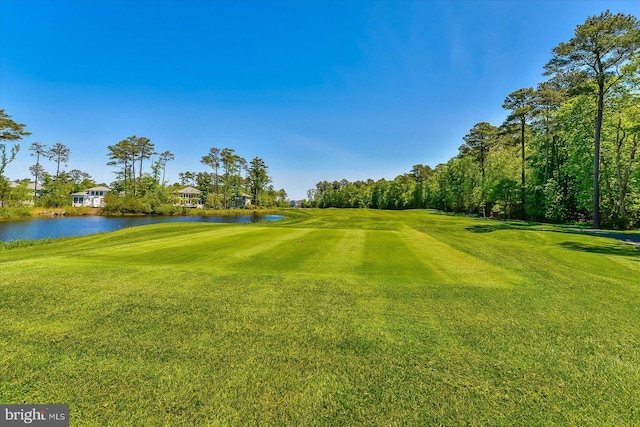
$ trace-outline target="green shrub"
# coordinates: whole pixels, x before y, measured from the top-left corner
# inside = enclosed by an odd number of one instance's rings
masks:
[[[34,208],[21,206],[22,207],[4,207],[0,208],[0,219],[7,219],[9,220],[14,219],[18,219],[31,218],[33,209]]]

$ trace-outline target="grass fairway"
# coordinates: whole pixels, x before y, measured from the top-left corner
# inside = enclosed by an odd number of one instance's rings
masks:
[[[132,228],[110,233],[0,251],[0,403],[70,403],[72,425],[276,425],[640,425],[640,251],[630,245],[602,237],[556,232],[550,227],[507,224],[420,211],[297,210],[294,217],[275,223],[241,225],[178,223]]]

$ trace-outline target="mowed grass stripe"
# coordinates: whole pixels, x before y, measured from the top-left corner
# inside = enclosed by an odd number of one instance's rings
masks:
[[[120,266],[124,268],[131,265],[159,265],[167,263],[186,262],[194,261],[216,247],[227,247],[223,240],[227,236],[249,233],[251,227],[220,224],[194,223],[171,223],[140,226],[97,235],[64,239],[51,244],[13,249],[2,253],[2,261],[16,268],[25,263],[33,262],[33,259],[25,258],[24,253],[34,254],[38,261],[32,268],[44,270],[64,264],[83,266],[87,269],[99,262],[102,266]]]
[[[460,251],[518,276],[520,280],[538,283],[548,281],[562,284],[568,278],[591,282],[600,280],[609,281],[613,278],[617,280],[631,280],[640,284],[640,275],[634,274],[640,267],[637,263],[627,263],[625,256],[637,256],[640,252],[632,246],[617,240],[574,233],[550,225],[532,224],[520,221],[504,222],[478,218],[472,219],[459,216],[449,216],[426,211],[411,211],[406,214],[413,219],[406,221],[408,225]],[[619,266],[633,264],[633,269],[627,270]],[[604,263],[601,261],[608,258],[612,261]]]
[[[476,227],[491,227],[492,222],[485,220],[472,221],[462,218],[454,218],[450,224],[440,222],[441,226],[432,227],[428,224],[421,225],[418,229],[457,250],[504,271],[509,272],[506,277],[517,277],[518,283],[527,283],[539,286],[549,285],[560,286],[574,282],[593,283],[616,283],[620,280],[631,281],[640,284],[640,276],[633,271],[620,268],[619,262],[601,262],[611,256],[615,259],[621,259],[619,255],[640,254],[637,250],[629,245],[619,241],[592,236],[551,231],[541,231],[531,228],[501,229],[481,233],[468,231]]]
[[[406,243],[402,234],[396,231],[378,230],[366,230],[364,257],[358,268],[358,273],[362,276],[373,282],[391,283],[398,286],[402,286],[411,283],[432,283],[437,282],[439,276],[437,270],[423,263],[413,250]]]
[[[316,257],[326,251],[328,247],[332,246],[336,236],[343,233],[338,230],[321,230],[305,228],[282,228],[277,231],[279,237],[274,239],[273,235],[269,242],[256,250],[248,251],[249,256],[242,256],[243,252],[239,251],[238,256],[233,257],[228,265],[230,269],[252,272],[270,273],[287,272],[306,274],[302,267],[309,258]]]
[[[227,254],[227,256],[220,260],[227,268],[258,272],[258,266],[270,265],[272,260],[276,259],[277,253],[285,248],[295,246],[310,233],[313,229],[267,228],[257,228],[252,230],[240,240],[230,241],[226,242],[230,249]]]
[[[148,233],[148,239],[135,239],[120,250],[113,252],[120,247],[105,245],[98,249],[88,250],[77,256],[77,261],[85,261],[89,259],[103,259],[107,264],[125,266],[129,265],[170,266],[189,265],[193,263],[200,265],[216,265],[215,261],[229,252],[230,244],[244,241],[253,229],[247,226],[219,224],[201,224],[197,228],[178,226],[178,233],[172,225],[161,224],[142,231]],[[134,236],[140,231],[136,230]],[[125,239],[129,236],[124,234]]]
[[[416,256],[429,270],[433,272],[439,282],[445,284],[463,285],[489,287],[509,287],[522,281],[517,276],[509,271],[457,249],[432,237],[422,231],[406,226],[401,229],[400,234],[409,247],[413,250]]]
[[[307,258],[301,266],[301,271],[317,276],[320,275],[338,275],[340,276],[356,274],[358,266],[362,263],[364,256],[365,243],[367,231],[362,230],[331,230],[332,232],[323,231],[318,234],[319,239],[309,238],[304,242],[317,247],[313,255]]]

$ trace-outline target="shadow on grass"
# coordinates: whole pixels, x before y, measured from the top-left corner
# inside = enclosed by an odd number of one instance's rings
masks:
[[[627,245],[600,245],[579,243],[577,242],[566,241],[559,244],[559,246],[570,250],[593,253],[636,257],[640,257],[640,250],[633,246]]]
[[[497,225],[477,225],[466,227],[465,226],[465,230],[466,230],[473,233],[487,233],[492,232],[498,230],[508,229],[509,227],[508,227],[501,224]]]
[[[531,227],[537,227],[541,225],[538,223],[533,223],[521,221],[502,221],[492,224],[486,224],[470,226],[464,229],[468,231],[474,233],[487,233],[499,230],[521,230],[534,229]]]

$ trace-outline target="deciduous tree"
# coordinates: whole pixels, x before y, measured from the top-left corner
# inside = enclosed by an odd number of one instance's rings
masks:
[[[584,24],[576,26],[574,37],[567,42],[562,42],[553,49],[554,56],[545,67],[547,75],[560,74],[571,74],[580,73],[594,80],[597,86],[597,112],[595,122],[593,176],[593,224],[596,229],[600,226],[600,156],[601,136],[606,94],[610,88],[623,77],[619,72],[623,66],[640,47],[640,29],[638,19],[631,15],[616,14],[606,11],[597,16],[589,17]]]
[[[6,141],[19,141],[24,137],[30,135],[31,133],[24,130],[25,125],[16,122],[6,113],[4,109],[0,109],[0,202],[4,203],[7,195],[9,186],[4,175],[7,165],[13,161],[20,149],[20,145],[18,143],[14,143],[7,154],[7,148]]]

